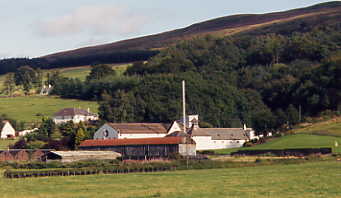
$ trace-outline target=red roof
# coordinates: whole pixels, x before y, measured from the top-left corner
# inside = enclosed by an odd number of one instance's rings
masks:
[[[186,142],[186,139],[183,137],[164,137],[162,138],[144,138],[124,139],[116,139],[96,140],[86,140],[82,142],[81,141],[80,147],[87,147],[106,146],[115,146],[134,145],[155,145],[174,144],[182,144]]]

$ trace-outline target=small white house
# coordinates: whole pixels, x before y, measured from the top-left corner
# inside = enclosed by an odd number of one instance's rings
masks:
[[[1,139],[4,139],[11,138],[15,137],[15,132],[16,132],[15,130],[10,123],[10,122],[5,120],[1,124],[0,122],[0,127]]]
[[[165,125],[160,123],[106,123],[96,131],[94,135],[94,139],[121,139],[140,138],[144,138],[165,137],[167,134],[167,130]]]
[[[73,121],[74,123],[85,122],[89,121],[98,120],[98,115],[90,112],[90,109],[86,110],[74,108],[65,108],[54,114],[53,119],[53,121],[57,124],[64,123],[69,121]]]

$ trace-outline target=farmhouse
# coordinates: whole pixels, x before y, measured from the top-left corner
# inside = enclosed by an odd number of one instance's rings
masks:
[[[11,138],[15,137],[15,132],[16,132],[14,128],[12,126],[9,121],[5,120],[5,121],[0,122],[0,129],[1,139],[4,139]]]
[[[74,123],[85,122],[94,120],[98,120],[98,115],[90,112],[90,109],[86,110],[74,108],[65,108],[54,114],[53,119],[53,121],[57,124],[64,123],[69,121],[73,121]]]
[[[168,127],[164,124],[158,123],[107,123],[97,130],[94,135],[94,139],[115,139],[136,138],[144,138],[163,137],[167,135],[167,131],[166,127]]]
[[[164,158],[168,158],[176,155],[189,156],[196,156],[196,149],[195,142],[191,138],[185,137],[164,137],[162,138],[147,138],[125,139],[113,139],[91,140],[86,140],[81,143],[79,147],[82,150],[101,150],[114,151],[120,153],[124,159],[143,159]]]
[[[244,143],[252,139],[257,138],[253,129],[245,127],[245,124],[243,128],[200,128],[199,123],[199,119],[198,115],[189,115],[186,119],[186,133],[191,136],[196,143],[196,150],[207,150],[218,149],[231,148],[242,147]],[[183,131],[184,126],[181,121],[174,121],[168,131],[168,136],[178,136],[175,134],[179,134],[179,131]]]

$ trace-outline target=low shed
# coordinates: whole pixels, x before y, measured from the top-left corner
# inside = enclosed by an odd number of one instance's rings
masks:
[[[52,151],[48,153],[47,152],[46,159],[47,161],[56,160],[63,162],[72,162],[86,160],[114,160],[121,156],[121,154],[116,152],[110,151]]]
[[[80,144],[79,148],[83,150],[109,150],[121,153],[124,159],[142,159],[163,158],[167,158],[171,157],[175,155],[190,156],[196,156],[196,144],[191,138],[187,137],[164,137],[162,138],[146,138],[124,139],[118,139],[96,140],[85,140]]]

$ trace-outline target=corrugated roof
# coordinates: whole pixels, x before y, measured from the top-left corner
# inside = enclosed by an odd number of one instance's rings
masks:
[[[69,157],[86,156],[93,156],[110,155],[120,157],[121,155],[121,154],[116,152],[110,151],[49,151],[52,153],[58,155],[62,157]]]
[[[73,116],[77,115],[92,116],[97,116],[96,114],[89,112],[86,110],[74,108],[65,108],[63,109],[53,115],[56,116]]]
[[[97,140],[86,140],[82,142],[81,141],[80,147],[92,147],[99,146],[103,147],[108,146],[115,146],[134,145],[154,145],[173,144],[182,144],[186,142],[186,138],[180,137],[165,137],[163,138],[144,138],[124,139],[117,139]]]
[[[190,131],[192,132],[190,132],[192,136],[211,136],[212,138],[212,140],[244,140],[248,139],[248,138],[245,132],[242,128],[198,128],[196,129]]]
[[[167,130],[164,124],[160,123],[108,123],[109,127],[110,126],[122,134],[141,134],[139,133],[146,134],[151,133],[156,134],[154,133],[161,134],[167,134]]]

